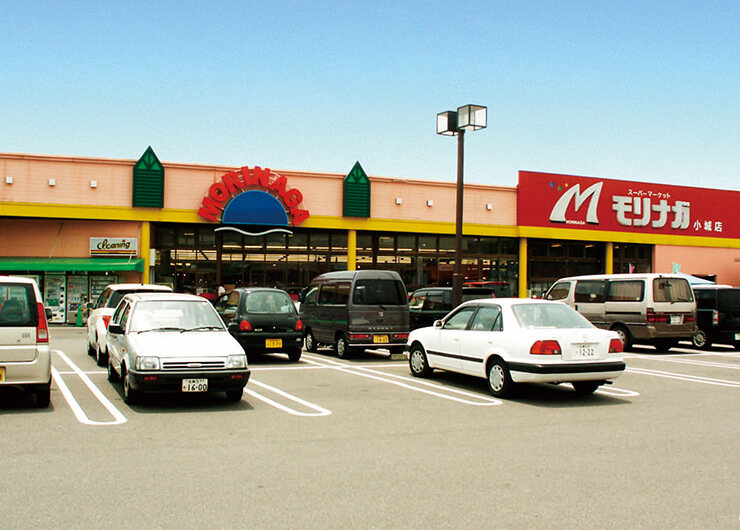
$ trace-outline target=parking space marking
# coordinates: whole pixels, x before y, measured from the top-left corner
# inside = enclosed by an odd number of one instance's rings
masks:
[[[723,368],[727,368],[736,370],[740,369],[740,365],[727,362],[708,361],[697,359],[688,359],[684,357],[676,356],[666,356],[656,357],[648,355],[629,355],[624,358],[629,358],[647,360],[654,360],[666,362],[689,364],[700,366],[705,366]]]
[[[438,384],[413,378],[380,372],[369,368],[357,366],[349,366],[342,363],[321,358],[309,357],[304,360],[312,364],[379,381],[395,385],[414,391],[423,393],[468,405],[479,406],[492,406],[504,404],[501,400],[451,388]],[[444,392],[470,397],[480,401],[477,402],[441,393]],[[432,387],[438,391],[429,390],[418,386]],[[418,387],[403,382],[408,380]]]
[[[618,397],[638,397],[640,394],[634,391],[623,389],[611,386],[601,385],[596,391],[596,393],[604,394],[609,396]]]
[[[683,381],[700,383],[728,387],[740,388],[740,382],[689,375],[661,371],[657,370],[627,367],[626,371],[639,374],[679,380]]]
[[[258,386],[304,406],[317,412],[310,413],[301,412],[284,405],[257,392],[249,388],[245,388],[245,392],[251,396],[264,402],[270,405],[293,415],[309,417],[327,416],[331,414],[332,412],[324,408],[309,402],[278,389],[250,378],[250,384]]]
[[[126,417],[110,402],[90,379],[87,374],[83,371],[60,350],[53,350],[72,370],[74,374],[80,378],[98,400],[108,411],[114,419],[114,421],[106,422],[100,422],[89,419],[67,386],[60,372],[54,367],[52,367],[52,374],[54,381],[72,410],[80,423],[97,426],[104,425],[115,425],[127,422]]]

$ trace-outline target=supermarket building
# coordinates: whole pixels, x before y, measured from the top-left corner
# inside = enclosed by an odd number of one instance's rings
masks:
[[[269,285],[297,291],[316,275],[331,270],[378,268],[398,270],[409,289],[427,285],[450,285],[454,266],[456,185],[450,182],[367,176],[359,162],[345,174],[266,169],[253,159],[238,167],[161,162],[150,147],[136,160],[0,153],[0,273],[36,277],[57,322],[74,322],[78,308],[112,282],[154,282],[171,284],[177,291],[212,292],[216,285]],[[484,280],[508,283],[514,296],[540,295],[555,280],[566,275],[620,272],[683,272],[738,286],[740,280],[740,192],[521,171],[517,187],[465,184],[462,269],[466,281]]]

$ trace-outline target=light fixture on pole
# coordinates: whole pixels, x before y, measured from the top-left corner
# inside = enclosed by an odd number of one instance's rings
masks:
[[[457,111],[447,111],[437,114],[437,134],[451,136],[458,135],[457,180],[456,213],[455,248],[455,259],[453,273],[453,305],[457,307],[462,301],[462,286],[463,282],[462,269],[462,235],[463,213],[463,170],[464,148],[464,134],[466,130],[476,130],[486,128],[487,124],[487,108],[483,106],[473,105],[458,107]]]

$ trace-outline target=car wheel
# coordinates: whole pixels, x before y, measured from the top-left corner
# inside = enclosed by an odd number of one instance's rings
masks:
[[[97,348],[95,347],[93,347],[92,343],[88,341],[87,346],[88,355],[93,356],[97,355],[96,354]]]
[[[98,366],[105,366],[107,361],[107,353],[103,353],[101,349],[100,344],[96,349],[96,362]]]
[[[107,377],[109,382],[118,382],[119,378],[118,374],[112,366],[111,361],[109,356],[107,366],[107,372],[108,376]]]
[[[494,359],[489,366],[487,379],[489,389],[492,394],[497,397],[504,397],[511,393],[514,385],[507,367],[503,360],[499,359]]]
[[[342,359],[348,359],[351,355],[351,348],[347,344],[346,339],[343,334],[336,338],[335,349],[338,357]]]
[[[39,408],[48,408],[50,404],[51,392],[51,382],[38,386],[35,391],[36,405]]]
[[[243,394],[243,389],[238,389],[240,390],[236,390],[226,391],[226,398],[228,402],[237,402],[241,401]]]
[[[130,405],[136,404],[139,400],[139,392],[132,388],[131,389],[129,375],[127,371],[124,371],[122,376],[123,396],[124,402]]]
[[[300,360],[302,352],[301,349],[296,349],[288,351],[288,357],[289,361],[293,362],[297,362]]]
[[[305,339],[305,346],[308,351],[314,353],[317,351],[317,347],[318,345],[312,332],[310,330],[306,332]]]
[[[588,395],[592,394],[597,390],[600,385],[598,382],[590,381],[579,381],[577,382],[573,382],[572,384],[576,392],[580,395]]]
[[[693,344],[696,348],[701,349],[708,349],[712,346],[705,331],[699,329],[692,339]]]
[[[612,329],[618,334],[623,346],[623,351],[627,351],[631,349],[632,345],[632,339],[630,333],[626,327],[622,326],[617,326]]]
[[[409,366],[412,375],[416,377],[427,377],[431,376],[434,370],[429,364],[424,348],[418,344],[414,344],[411,349],[409,355]]]

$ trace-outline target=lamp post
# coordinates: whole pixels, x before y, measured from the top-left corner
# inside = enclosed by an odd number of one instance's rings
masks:
[[[453,273],[453,307],[459,305],[462,301],[462,286],[463,282],[462,265],[462,236],[463,214],[463,189],[464,134],[466,130],[476,130],[485,128],[487,124],[487,108],[483,106],[473,105],[458,107],[457,111],[445,111],[437,115],[437,134],[451,136],[458,135],[457,174],[456,212],[455,259]]]

